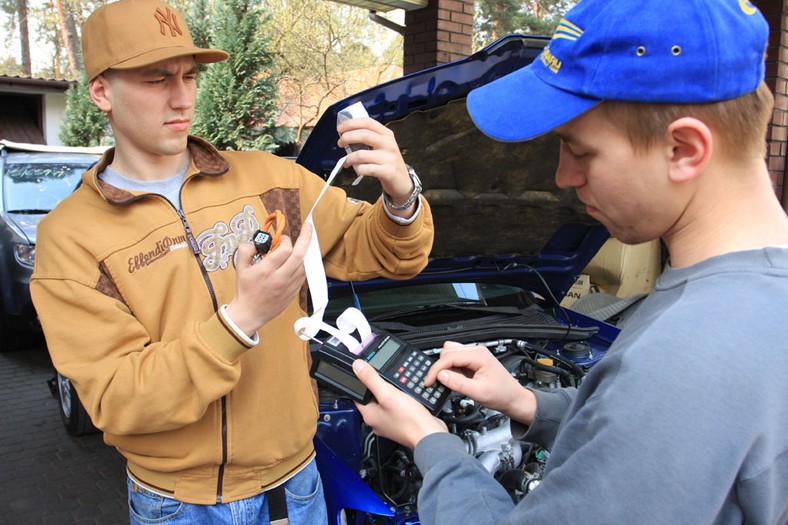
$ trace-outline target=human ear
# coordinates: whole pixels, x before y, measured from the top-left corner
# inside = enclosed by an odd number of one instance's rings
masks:
[[[111,109],[111,100],[109,95],[111,90],[108,79],[102,74],[92,80],[89,84],[89,91],[91,98],[96,106],[103,112],[109,112]]]
[[[676,120],[670,124],[666,133],[667,140],[671,149],[669,163],[669,177],[672,182],[680,184],[688,182],[702,173],[710,161],[713,150],[713,137],[711,131],[707,125],[698,119],[690,117],[684,117]]]

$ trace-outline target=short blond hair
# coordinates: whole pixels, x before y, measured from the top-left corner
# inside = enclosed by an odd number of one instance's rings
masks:
[[[606,101],[601,104],[600,108],[606,118],[625,130],[635,149],[646,150],[653,146],[665,133],[672,122],[683,117],[693,117],[705,123],[721,142],[724,154],[733,158],[745,158],[757,154],[764,158],[766,151],[766,134],[773,110],[774,98],[767,84],[763,81],[756,90],[736,98],[724,101],[700,104],[666,104]]]

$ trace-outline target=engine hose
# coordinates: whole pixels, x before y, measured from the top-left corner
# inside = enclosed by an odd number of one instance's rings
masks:
[[[585,373],[579,365],[572,360],[565,357],[555,352],[545,349],[543,349],[539,352],[557,361],[562,363],[571,369],[575,374],[581,378],[585,376]]]
[[[513,470],[508,470],[502,473],[498,480],[501,485],[510,492],[517,490],[523,492],[528,479],[524,472],[519,469],[511,469]]]

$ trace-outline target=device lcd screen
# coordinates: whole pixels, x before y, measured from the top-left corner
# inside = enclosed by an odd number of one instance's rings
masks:
[[[360,394],[366,391],[366,386],[354,376],[344,372],[327,363],[324,361],[319,361],[317,368],[317,372],[328,379],[332,380],[336,383],[345,386],[350,390]]]
[[[369,362],[375,369],[380,370],[390,359],[400,347],[400,343],[391,338],[383,344],[369,361]]]

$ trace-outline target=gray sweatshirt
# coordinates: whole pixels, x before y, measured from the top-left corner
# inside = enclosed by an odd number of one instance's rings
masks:
[[[515,506],[506,492],[465,449],[460,439],[447,433],[432,434],[421,441],[415,449],[415,460],[425,479],[417,501],[420,518],[424,524],[547,524],[570,523],[599,524],[788,524],[788,248],[770,248],[715,257],[685,269],[667,268],[653,290],[604,357],[590,372],[579,389],[552,393],[537,392],[538,414],[530,429],[513,424],[513,433],[551,449],[543,482]]]

